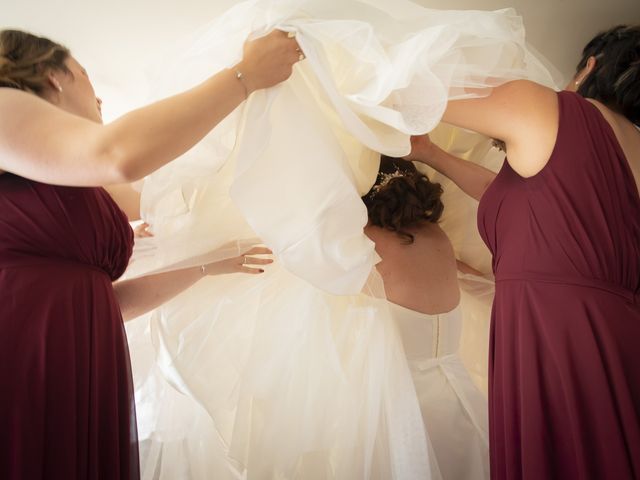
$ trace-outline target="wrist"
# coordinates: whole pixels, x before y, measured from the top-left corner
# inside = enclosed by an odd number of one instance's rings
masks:
[[[422,147],[413,154],[411,160],[419,162],[431,166],[433,166],[438,160],[439,148],[432,143],[428,145],[423,147]]]
[[[254,91],[259,89],[255,82],[256,76],[248,66],[242,61],[230,69],[233,73],[237,82],[242,86],[245,92],[245,98],[248,98]]]

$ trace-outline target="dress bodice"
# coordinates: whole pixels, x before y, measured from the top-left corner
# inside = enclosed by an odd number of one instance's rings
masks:
[[[119,208],[104,189],[55,186],[32,181],[10,174],[2,174],[0,178],[0,266],[20,265],[56,262],[72,262],[105,271],[113,281],[121,276],[126,268],[132,250],[133,235],[126,216]]]
[[[558,95],[560,115],[556,144],[547,165],[535,176],[527,178],[520,177],[506,161],[496,178],[486,191],[479,205],[478,222],[480,233],[493,255],[493,268],[497,279],[526,278],[567,283],[582,282],[632,295],[638,290],[640,275],[640,212],[637,187],[626,159],[610,126],[595,106],[577,94],[561,91]]]

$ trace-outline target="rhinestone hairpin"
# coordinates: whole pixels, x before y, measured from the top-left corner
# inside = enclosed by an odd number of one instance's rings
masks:
[[[378,178],[379,182],[372,187],[370,194],[372,197],[374,196],[393,179],[396,178],[403,177],[404,175],[397,166],[395,171],[391,173],[384,173],[382,172],[378,173]]]

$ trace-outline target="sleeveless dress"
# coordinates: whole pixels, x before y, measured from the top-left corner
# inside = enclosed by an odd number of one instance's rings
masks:
[[[506,161],[479,204],[478,219],[480,233],[492,252],[496,286],[491,328],[489,389],[491,468],[493,479],[640,479],[640,310],[638,293],[640,282],[640,198],[628,163],[612,130],[597,108],[574,92],[558,93],[560,116],[557,141],[549,161],[540,173],[528,179],[518,176]]]
[[[121,315],[111,283],[124,272],[132,250],[133,236],[126,217],[103,189],[51,186],[6,173],[0,176],[0,381],[3,388],[0,403],[0,477],[4,479],[137,479],[139,475],[138,456],[133,394],[127,345]]]
[[[414,311],[393,303],[389,303],[390,314],[397,326],[412,375],[425,427],[433,449],[430,459],[433,478],[448,480],[481,480],[489,478],[489,465],[487,411],[486,399],[473,382],[458,354],[463,324],[462,311],[460,306],[447,313],[430,315]]]

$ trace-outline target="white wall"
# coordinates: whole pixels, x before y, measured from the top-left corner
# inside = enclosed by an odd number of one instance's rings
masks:
[[[420,4],[429,7],[459,9],[480,9],[491,10],[512,7],[523,17],[528,41],[559,69],[565,75],[573,74],[583,47],[598,32],[619,24],[640,24],[640,0],[446,0],[414,0]]]
[[[211,19],[236,2],[227,0],[4,0],[0,10],[0,28],[12,27],[29,30],[45,35],[68,46],[86,67],[104,100],[105,119],[136,103],[135,93],[128,87],[139,74],[141,60]],[[568,77],[572,73],[583,45],[598,31],[620,23],[640,23],[640,0],[415,0],[420,4],[432,8],[467,9],[494,9],[513,7],[523,16],[528,40]]]

